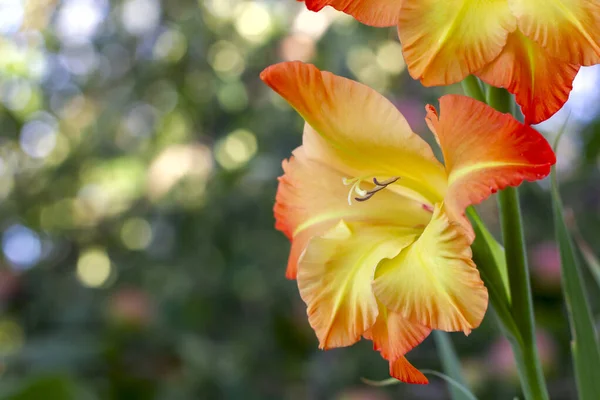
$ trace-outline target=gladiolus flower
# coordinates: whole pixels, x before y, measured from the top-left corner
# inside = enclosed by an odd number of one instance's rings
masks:
[[[374,26],[397,26],[409,72],[413,78],[420,79],[425,86],[446,85],[458,82],[470,74],[475,74],[491,85],[506,88],[515,95],[528,123],[539,123],[550,117],[564,105],[572,88],[572,82],[580,66],[587,66],[600,63],[600,2],[588,0],[452,0],[304,0],[309,9],[317,11],[328,5],[351,15],[363,23]]]
[[[405,382],[426,383],[427,379],[403,357],[423,340],[432,329],[469,332],[480,324],[488,304],[487,291],[472,260],[470,245],[475,236],[464,212],[466,207],[482,201],[492,193],[509,185],[518,185],[524,180],[537,180],[546,176],[556,159],[546,140],[533,129],[468,97],[449,95],[440,98],[440,113],[428,105],[426,119],[442,150],[445,166],[438,161],[429,145],[413,132],[401,113],[381,95],[364,85],[320,70],[309,64],[290,62],[271,66],[261,73],[262,80],[291,104],[306,121],[302,144],[283,165],[284,174],[280,179],[274,210],[277,226],[292,242],[287,272],[287,278],[297,279],[300,295],[307,305],[308,319],[323,349],[352,345],[363,337],[373,341],[374,347],[389,361],[391,375]]]

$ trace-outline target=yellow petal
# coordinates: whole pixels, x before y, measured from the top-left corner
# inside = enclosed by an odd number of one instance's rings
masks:
[[[526,35],[538,43],[548,51],[550,55],[566,62],[579,65],[592,65],[600,62],[600,3],[596,0],[508,0],[511,9],[518,20],[518,27]]]
[[[425,86],[446,85],[460,81],[470,74],[478,70],[498,56],[506,42],[508,34],[516,29],[516,20],[510,11],[506,0],[489,0],[483,1],[461,0],[404,0],[400,15],[398,30],[406,62],[411,76],[416,79],[420,79]]]
[[[297,262],[311,237],[322,235],[330,228],[342,219],[351,222],[366,222],[374,224],[386,224],[394,226],[414,227],[426,225],[432,214],[423,208],[422,204],[407,197],[399,195],[389,188],[379,192],[366,202],[354,202],[350,205],[347,200],[350,187],[344,185],[343,181],[344,175],[330,165],[308,158],[304,146],[294,150],[294,157],[283,163],[284,175],[280,177],[274,210],[276,221],[276,228],[284,232],[293,241],[288,266],[287,277],[293,280],[296,276]],[[364,183],[365,189],[374,186]]]
[[[300,260],[297,279],[301,296],[306,303],[309,320],[320,342],[320,348],[326,349],[351,345],[360,339],[361,335],[375,323],[378,313],[378,306],[371,288],[375,268],[382,259],[393,257],[414,240],[418,234],[418,230],[360,224],[349,225],[341,220],[338,224],[321,237],[316,237],[311,240]]]
[[[389,309],[400,314],[410,321],[434,329],[469,332],[480,324],[487,307],[488,297],[487,291],[471,258],[470,240],[466,237],[459,225],[450,222],[442,206],[436,205],[432,219],[419,239],[391,260],[383,260],[377,267],[373,286],[376,297]]]
[[[440,201],[445,191],[446,175],[443,167],[436,159],[429,145],[412,131],[406,120],[393,104],[372,89],[359,83],[319,70],[312,65],[298,62],[288,62],[270,66],[261,73],[261,79],[290,103],[317,133],[312,139],[305,134],[304,143],[308,156],[333,166],[350,177],[369,176],[402,177],[398,184],[426,197],[430,203]]]

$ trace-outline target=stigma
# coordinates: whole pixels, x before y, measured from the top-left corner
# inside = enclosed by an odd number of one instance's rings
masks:
[[[370,199],[377,193],[382,190],[386,188],[390,185],[398,181],[401,177],[393,177],[384,181],[380,181],[375,177],[371,179],[375,187],[369,190],[365,190],[360,187],[361,182],[367,179],[367,177],[360,177],[351,179],[347,178],[342,178],[343,184],[347,186],[351,185],[348,195],[348,204],[352,205],[353,194],[355,194],[354,200],[360,202],[364,202]]]

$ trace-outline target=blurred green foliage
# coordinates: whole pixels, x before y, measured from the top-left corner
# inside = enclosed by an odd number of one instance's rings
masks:
[[[283,278],[289,243],[273,226],[272,206],[281,163],[300,142],[303,121],[258,80],[261,69],[278,61],[296,59],[314,62],[321,68],[362,81],[385,93],[404,113],[414,130],[433,140],[424,125],[424,105],[448,91],[457,92],[460,88],[423,88],[406,74],[394,29],[370,29],[332,10],[314,15],[292,0],[125,0],[7,0],[0,4],[0,219],[3,251],[0,272],[0,397],[11,399],[338,399],[447,398],[446,384],[433,378],[431,385],[369,388],[359,378],[386,379],[387,365],[366,341],[348,349],[319,352],[294,283]],[[533,267],[541,348],[554,400],[571,398],[574,389],[569,354],[569,333],[561,300],[558,255],[552,237],[548,184],[527,184],[522,192]],[[590,108],[584,120],[574,122],[560,169],[565,204],[573,210],[581,232],[593,249],[599,246],[600,207],[598,182],[599,127]],[[508,344],[501,340],[490,311],[482,327],[469,337],[453,334],[471,388],[483,399],[506,399],[519,393]],[[441,369],[431,338],[408,355],[418,368]],[[492,228],[497,229],[493,199],[479,208]],[[591,287],[595,308],[598,316],[598,287]]]

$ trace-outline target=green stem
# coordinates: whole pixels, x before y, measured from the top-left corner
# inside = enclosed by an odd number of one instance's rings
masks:
[[[463,90],[467,96],[471,97],[482,102],[486,102],[485,94],[482,89],[482,86],[478,78],[473,75],[469,75],[461,82]]]
[[[533,305],[522,220],[518,192],[515,187],[509,187],[498,194],[502,232],[509,278],[509,284],[512,302],[511,309],[514,319],[520,331],[520,337],[513,337],[511,341],[525,397],[531,400],[545,400],[549,399],[536,345]],[[490,87],[487,94],[488,104],[501,112],[511,112],[511,96],[506,90]]]

